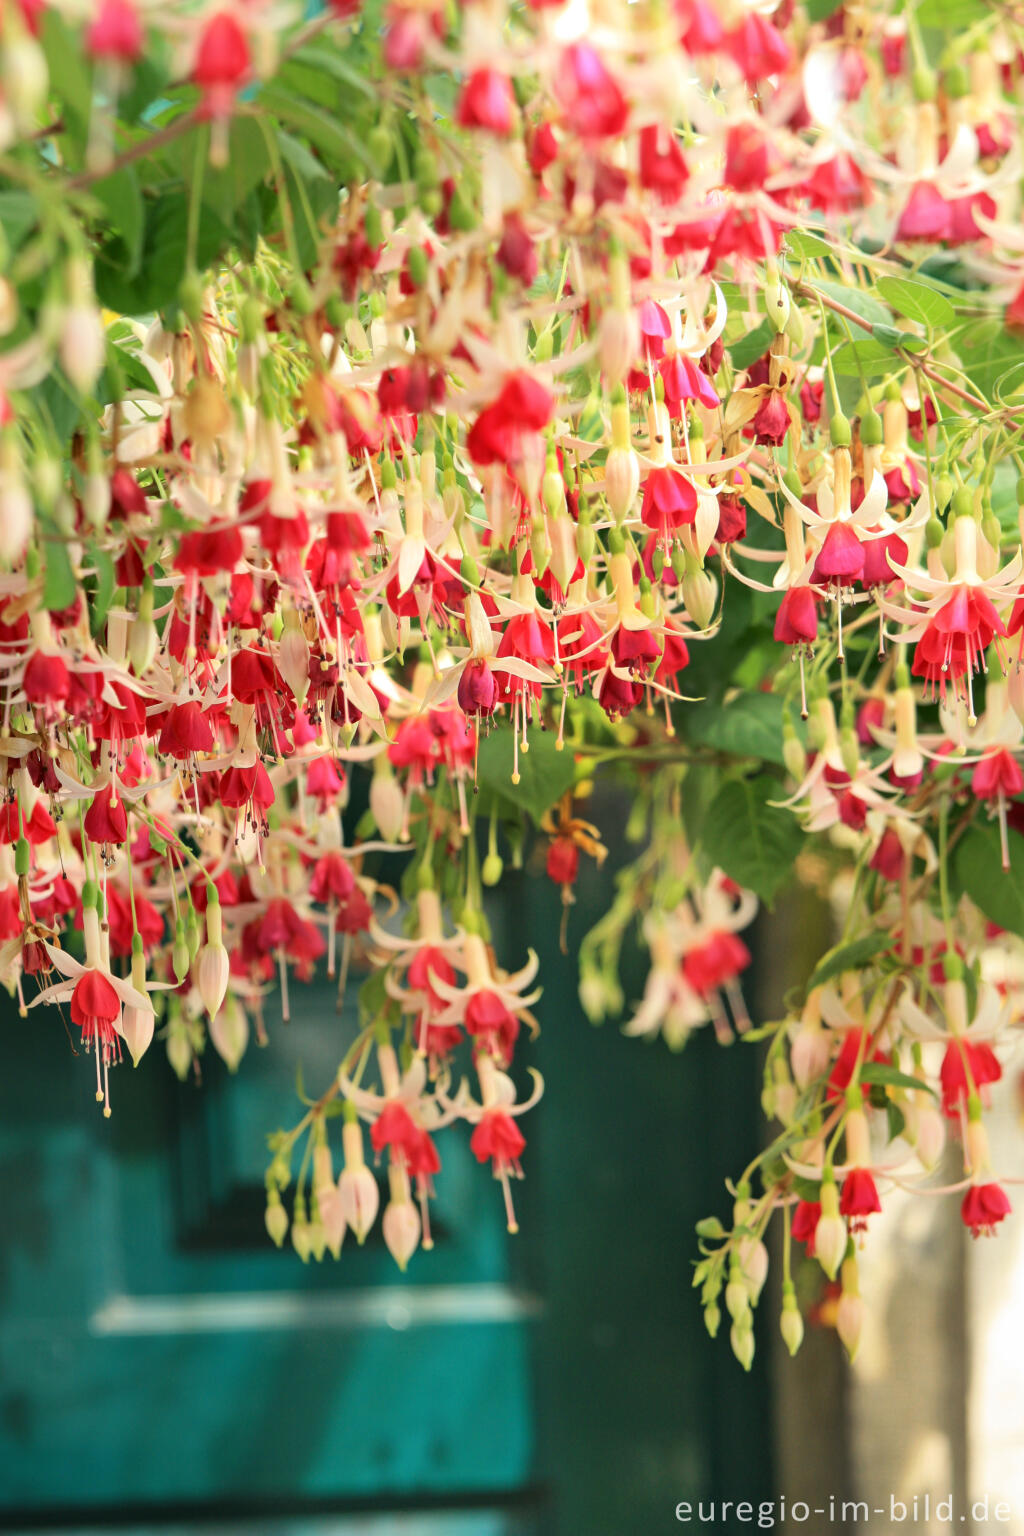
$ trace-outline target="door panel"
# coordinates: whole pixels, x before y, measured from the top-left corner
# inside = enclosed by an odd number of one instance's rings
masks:
[[[354,1026],[327,988],[294,989],[292,1023],[268,1018],[269,1046],[249,1050],[235,1078],[208,1052],[201,1086],[177,1084],[156,1045],[137,1071],[122,1066],[113,1077],[114,1118],[104,1123],[91,1097],[89,1063],[74,1055],[57,1015],[0,1016],[5,1048],[0,1100],[0,1526],[25,1518],[65,1532],[86,1519],[147,1535],[153,1519],[181,1522],[242,1515],[268,1536],[450,1536],[639,1536],[670,1527],[678,1500],[767,1497],[772,1473],[762,1348],[749,1378],[734,1364],[725,1341],[708,1341],[690,1281],[696,1219],[728,1208],[722,1182],[757,1151],[759,1066],[755,1051],[697,1038],[681,1057],[587,1023],[578,1009],[574,958],[559,953],[560,895],[542,877],[510,874],[502,906],[493,912],[497,953],[512,969],[533,944],[542,959],[542,1034],[523,1053],[544,1075],[549,1095],[527,1123],[518,1238],[507,1236],[500,1190],[470,1156],[464,1130],[441,1136],[435,1247],[399,1275],[378,1234],[319,1265],[273,1249],[262,1231],[266,1133],[297,1118],[296,1065],[312,1092],[327,1084]],[[569,931],[575,942],[610,900],[611,869],[581,881]],[[635,960],[624,979],[629,998],[642,990],[643,966]],[[615,802],[595,814],[605,826],[626,821]]]

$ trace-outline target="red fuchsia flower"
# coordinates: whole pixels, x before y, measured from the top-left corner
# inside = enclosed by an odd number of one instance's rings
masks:
[[[30,845],[36,846],[47,841],[56,834],[56,825],[40,799],[36,801],[27,816],[17,800],[11,800],[0,807],[0,843],[16,844],[22,835]]]
[[[851,155],[841,152],[819,163],[804,183],[804,189],[811,204],[827,214],[850,213],[866,206],[873,199],[870,182]]]
[[[525,286],[532,285],[539,271],[539,259],[536,246],[521,215],[513,210],[505,216],[501,240],[496,251],[496,259],[510,277],[515,278]]]
[[[87,1052],[110,1053],[120,1060],[120,1041],[117,1026],[121,1015],[121,1000],[110,980],[99,970],[86,969],[82,971],[72,990],[70,1001],[70,1011],[72,1022],[81,1029],[82,1043]]]
[[[497,992],[484,988],[470,995],[465,1005],[464,1023],[467,1033],[494,1056],[499,1063],[510,1063],[519,1031],[519,1020],[506,1005]]]
[[[699,944],[687,951],[683,958],[682,969],[688,983],[702,996],[706,996],[731,982],[751,964],[751,953],[738,935],[728,932],[713,932]]]
[[[100,0],[96,14],[86,34],[86,47],[91,58],[108,59],[123,63],[133,63],[141,56],[143,45],[143,30],[137,10],[131,0]]]
[[[236,16],[230,11],[221,11],[213,14],[202,24],[191,78],[201,91],[200,115],[217,120],[227,119],[232,112],[236,94],[248,80],[251,69],[251,58],[247,36]]]
[[[241,530],[235,525],[201,530],[182,534],[173,567],[182,573],[198,577],[210,577],[234,570],[242,556],[243,546]]]
[[[753,417],[751,425],[756,443],[778,446],[783,443],[792,424],[789,405],[782,390],[769,389],[764,394]]]
[[[864,547],[854,528],[849,523],[837,521],[829,524],[825,537],[817,556],[811,578],[812,582],[825,585],[850,586],[863,578],[865,563]]]
[[[26,663],[22,684],[25,699],[29,705],[42,711],[47,719],[55,718],[62,704],[67,700],[71,686],[71,677],[67,666],[60,656],[35,650]]]
[[[578,877],[580,852],[576,844],[570,837],[554,837],[549,845],[546,858],[546,872],[549,879],[564,890],[571,887]]]
[[[456,110],[456,120],[462,127],[486,130],[500,136],[509,136],[514,126],[516,111],[515,97],[509,77],[495,68],[483,67],[474,70],[465,81]]]
[[[755,84],[764,77],[784,73],[789,67],[792,60],[792,50],[780,32],[767,17],[751,10],[727,38],[726,48],[750,85]]]
[[[957,1118],[973,1094],[980,1089],[984,1095],[988,1086],[1002,1078],[1002,1067],[992,1048],[987,1042],[970,1040],[959,1036],[950,1040],[946,1048],[940,1070],[943,1113],[950,1118]]]
[[[639,135],[639,177],[642,185],[666,203],[678,201],[690,176],[686,161],[674,132],[654,124],[641,129]]]
[[[531,373],[519,372],[509,376],[496,399],[479,414],[467,436],[467,451],[478,468],[500,463],[509,469],[513,467],[522,459],[526,438],[541,431],[550,421],[554,403],[553,396]]]
[[[890,1057],[878,1047],[871,1050],[868,1031],[858,1026],[846,1030],[841,1046],[828,1079],[828,1099],[833,1100],[841,1098],[853,1080],[855,1073],[865,1061],[887,1063]],[[861,1084],[862,1094],[866,1096],[870,1090],[869,1084]]]
[[[459,707],[467,716],[489,718],[497,707],[499,696],[498,682],[486,658],[469,658],[459,678],[457,693]]]
[[[697,512],[698,500],[696,489],[691,481],[677,469],[667,466],[657,466],[649,470],[644,482],[641,506],[641,520],[667,548],[680,529],[693,523]]]
[[[566,127],[583,139],[613,138],[623,132],[629,115],[629,107],[619,86],[597,51],[588,43],[580,42],[568,46],[562,54],[556,70],[554,82],[555,93],[562,107]]]
[[[821,1214],[821,1202],[799,1199],[793,1211],[791,1230],[793,1239],[805,1244],[805,1251],[808,1258],[814,1258],[814,1237]]]
[[[846,1217],[850,1230],[855,1233],[866,1229],[870,1215],[880,1212],[882,1208],[873,1176],[868,1168],[854,1167],[848,1171],[843,1181],[840,1199],[840,1214]]]
[[[470,1149],[479,1162],[491,1161],[497,1176],[503,1171],[513,1171],[518,1175],[522,1174],[519,1161],[526,1144],[525,1139],[512,1116],[502,1109],[492,1109],[483,1114],[470,1139]]]
[[[221,805],[228,810],[245,811],[245,821],[266,831],[267,827],[266,813],[275,802],[275,792],[268,773],[261,760],[257,760],[248,766],[232,763],[220,773],[217,795]]]
[[[966,1191],[961,1207],[961,1218],[973,1237],[994,1235],[996,1227],[1012,1211],[1009,1199],[1000,1185],[994,1182],[974,1183]]]
[[[661,360],[658,372],[664,386],[665,401],[671,417],[676,420],[681,419],[685,405],[691,401],[697,401],[707,409],[715,409],[720,403],[719,397],[710,378],[691,357],[678,351],[674,351]]]
[[[986,752],[977,764],[971,777],[971,788],[976,797],[995,807],[998,816],[1000,831],[1002,867],[1005,871],[1010,869],[1010,856],[1007,821],[1007,799],[1018,797],[1024,788],[1024,774],[1015,756],[1009,749],[997,747]]]
[[[818,631],[817,596],[809,585],[790,587],[784,595],[775,619],[774,638],[779,643],[792,646],[810,646],[817,640]]]
[[[188,700],[184,703],[172,705],[164,717],[157,750],[183,762],[198,753],[212,751],[214,742],[214,733],[210,717],[197,700]]]
[[[127,811],[123,800],[119,797],[113,784],[108,783],[100,788],[94,796],[83,822],[85,832],[91,841],[97,844],[124,844],[128,837]]]

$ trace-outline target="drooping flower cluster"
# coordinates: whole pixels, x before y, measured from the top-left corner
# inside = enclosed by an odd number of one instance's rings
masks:
[[[1012,17],[988,10],[961,36],[920,29],[912,9],[707,1],[332,5],[310,22],[298,8],[15,2],[0,18],[0,977],[23,1009],[66,1001],[108,1114],[111,1066],[146,1054],[158,1025],[179,1076],[196,1067],[207,1039],[234,1070],[276,987],[287,1020],[298,982],[359,977],[360,1027],[331,1086],[272,1144],[266,1225],[307,1259],[366,1237],[381,1201],[363,1133],[388,1172],[383,1236],[401,1266],[429,1236],[440,1129],[459,1121],[500,1184],[511,1231],[524,1145],[523,1045],[536,1029],[533,956],[510,973],[491,949],[482,891],[501,880],[500,824],[518,864],[532,822],[571,935],[573,888],[606,854],[586,801],[593,773],[625,772],[645,853],[622,873],[612,909],[580,944],[582,1003],[595,1018],[624,1012],[618,954],[637,916],[652,968],[625,1028],[679,1046],[708,1022],[720,1039],[772,1037],[764,1104],[783,1136],[738,1185],[733,1228],[707,1223],[698,1281],[713,1332],[723,1291],[737,1356],[749,1366],[769,1219],[787,1225],[783,1333],[794,1348],[803,1329],[788,1266],[794,1238],[842,1288],[840,1332],[855,1349],[860,1317],[855,1250],[890,1184],[928,1176],[950,1131],[960,1147],[963,1222],[977,1236],[1008,1215],[1010,1171],[992,1168],[982,1114],[1022,1016],[1017,835],[1024,830],[1024,597],[1015,460],[1021,419],[1020,54]],[[844,936],[781,1025],[752,1027],[739,980],[752,958],[741,933],[795,866],[843,897]],[[88,111],[56,66],[72,47],[86,60]],[[339,1110],[344,1167],[336,1180],[328,1131]]]

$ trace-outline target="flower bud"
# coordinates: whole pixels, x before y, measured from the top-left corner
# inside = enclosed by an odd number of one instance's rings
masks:
[[[607,309],[602,316],[599,329],[598,354],[601,370],[611,385],[619,383],[626,375],[640,351],[640,341],[639,321],[635,310]]]
[[[767,283],[764,296],[766,313],[778,333],[786,331],[790,319],[791,305],[789,292],[776,271]]]
[[[106,475],[98,471],[92,471],[85,476],[81,500],[83,513],[90,525],[96,529],[102,529],[105,525],[109,514],[111,502],[110,482]]]
[[[748,1318],[744,1324],[735,1322],[730,1332],[730,1342],[735,1357],[745,1371],[750,1371],[755,1351],[755,1340],[752,1326]]]
[[[607,502],[617,522],[621,522],[631,511],[638,493],[640,481],[640,469],[638,457],[631,446],[620,448],[614,447],[608,451],[605,473]]]
[[[20,473],[20,468],[9,467],[5,464],[0,469],[0,558],[6,563],[15,563],[23,554],[33,527],[34,513],[32,499]]]
[[[741,1271],[737,1265],[733,1269],[728,1283],[725,1289],[725,1301],[726,1309],[734,1323],[738,1323],[750,1313],[750,1294]]]
[[[286,616],[285,625],[278,644],[277,665],[282,676],[288,684],[300,706],[304,703],[309,687],[309,645],[298,623],[298,616],[292,609]]]
[[[281,1201],[280,1194],[276,1188],[269,1188],[267,1196],[267,1204],[265,1214],[265,1224],[267,1232],[276,1247],[281,1248],[288,1230],[289,1223],[287,1214]]]
[[[688,567],[682,581],[682,592],[687,612],[697,627],[702,630],[707,629],[714,617],[717,595],[717,585],[710,573],[688,562]]]
[[[176,1019],[168,1030],[166,1045],[168,1061],[179,1080],[184,1081],[191,1067],[193,1055],[191,1043],[184,1025]]]
[[[859,1294],[856,1259],[851,1257],[844,1262],[842,1272],[842,1292],[837,1309],[836,1328],[851,1361],[855,1358],[859,1347],[864,1315],[864,1303]]]
[[[917,1096],[924,1101],[915,1106],[913,1143],[919,1159],[926,1170],[932,1171],[940,1161],[946,1143],[946,1129],[943,1116],[926,1093]]]
[[[387,842],[397,842],[402,829],[404,812],[404,799],[401,789],[384,757],[377,759],[376,767],[369,791],[369,805],[381,837]]]
[[[346,1224],[338,1190],[334,1182],[330,1148],[324,1135],[314,1148],[312,1185],[316,1206],[318,1231],[314,1239],[314,1256],[320,1260],[324,1248],[328,1248],[335,1260],[339,1257],[346,1229]],[[316,1246],[322,1238],[321,1252],[316,1254]]]
[[[407,1179],[403,1170],[392,1168],[389,1172],[392,1196],[384,1212],[382,1227],[385,1242],[400,1270],[404,1272],[420,1241],[421,1229],[420,1217],[409,1195]]]
[[[782,1308],[780,1319],[780,1330],[782,1337],[791,1356],[795,1356],[801,1346],[804,1335],[803,1319],[795,1298],[792,1282],[784,1284]]]
[[[845,1254],[848,1241],[847,1227],[839,1213],[838,1192],[833,1178],[827,1177],[821,1185],[821,1213],[814,1234],[814,1253],[822,1268],[830,1279],[834,1279]]]
[[[297,1193],[295,1200],[291,1228],[291,1236],[293,1248],[304,1264],[308,1262],[312,1249],[312,1241],[304,1198]]]
[[[767,1277],[769,1265],[768,1251],[763,1242],[748,1238],[741,1241],[739,1251],[742,1278],[747,1289],[751,1305],[756,1306]]]
[[[338,1181],[338,1195],[344,1221],[352,1230],[361,1247],[376,1218],[379,1207],[379,1189],[376,1179],[364,1161],[361,1130],[357,1121],[350,1121],[343,1127],[343,1146],[345,1165]]]
[[[232,1073],[236,1071],[248,1044],[249,1032],[248,1018],[244,1008],[235,996],[226,996],[219,1010],[212,1011],[209,1032],[213,1045]]]
[[[104,365],[106,354],[106,343],[104,327],[100,314],[94,302],[82,302],[73,305],[65,312],[61,328],[58,350],[61,364],[68,378],[78,391],[84,394],[92,389]]]

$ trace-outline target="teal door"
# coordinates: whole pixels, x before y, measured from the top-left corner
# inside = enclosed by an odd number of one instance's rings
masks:
[[[328,1082],[351,1028],[325,991],[312,988],[288,1025],[270,1020],[270,1045],[249,1051],[236,1078],[209,1051],[202,1086],[179,1085],[158,1053],[114,1074],[114,1118],[105,1123],[92,1103],[87,1070],[54,1014],[3,1017],[4,1065],[0,1093],[0,1525],[148,1524],[253,1517],[273,1536],[312,1536],[317,1529],[412,1536],[629,1535],[672,1529],[679,1499],[766,1496],[770,1485],[766,1385],[759,1368],[744,1378],[723,1344],[706,1340],[689,1282],[695,1219],[721,1206],[721,1179],[751,1155],[757,1122],[755,1053],[700,1040],[681,1059],[586,1024],[576,1004],[573,962],[557,954],[558,894],[531,876],[500,914],[502,952],[513,962],[533,942],[544,966],[543,1033],[531,1056],[545,1076],[549,1095],[528,1121],[520,1236],[507,1237],[499,1189],[473,1161],[459,1131],[443,1137],[435,1247],[399,1275],[377,1234],[362,1250],[347,1241],[340,1261],[305,1265],[263,1237],[264,1133],[292,1119],[296,1062],[310,1084]],[[572,930],[581,935],[608,892],[602,879],[573,911]],[[720,1106],[747,1102],[750,1112],[729,1120]]]

